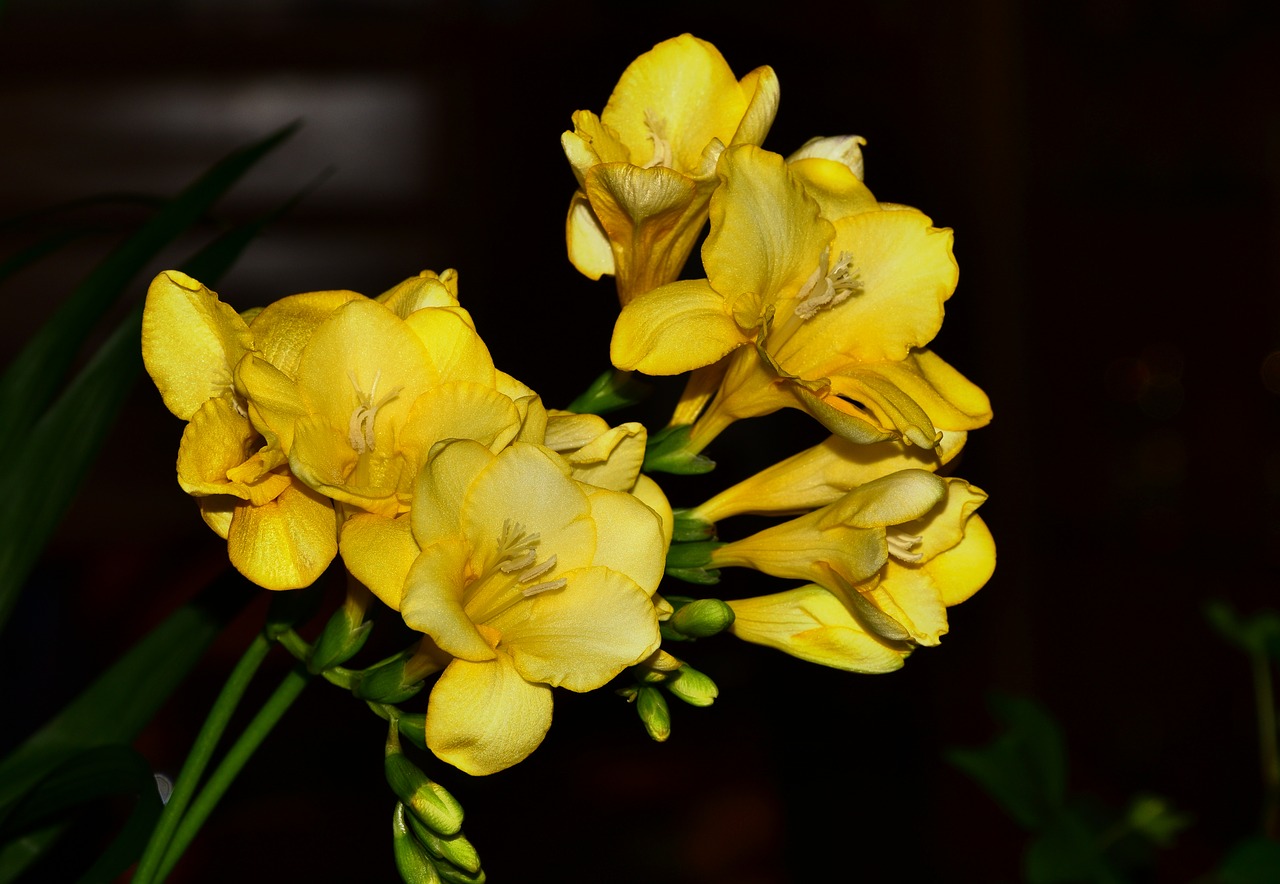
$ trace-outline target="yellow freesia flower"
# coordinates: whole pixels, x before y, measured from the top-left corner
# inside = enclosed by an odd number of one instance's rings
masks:
[[[201,283],[175,270],[159,273],[149,288],[143,316],[142,346],[144,362],[170,410],[186,421],[176,467],[180,486],[198,499],[204,521],[227,542],[230,562],[248,578],[265,588],[278,590],[310,586],[337,554],[337,525],[333,506],[297,481],[284,463],[283,453],[260,435],[247,416],[247,404],[232,385],[235,365],[261,346],[287,354],[291,341],[311,327],[294,312],[289,323],[276,324],[276,319],[289,309],[259,312],[252,327]],[[299,296],[294,305],[311,304],[310,315],[323,314],[314,301],[333,304],[354,293],[317,293]]]
[[[736,616],[728,632],[746,641],[775,648],[797,658],[833,668],[862,673],[885,673],[899,669],[913,648],[912,644],[884,639],[864,627],[838,597],[822,587],[812,584],[767,596],[727,601]]]
[[[439,757],[474,775],[493,773],[521,761],[539,745],[551,723],[553,685],[584,692],[599,687],[658,648],[657,615],[652,596],[662,575],[665,544],[658,515],[634,496],[575,481],[565,460],[545,446],[518,442],[495,454],[476,441],[458,439],[439,446],[419,476],[410,517],[394,520],[402,540],[385,545],[377,563],[368,556],[355,576],[364,581],[378,567],[404,575],[397,590],[376,573],[368,585],[452,659],[431,692],[426,723],[427,744]],[[358,531],[372,521],[358,516],[349,523]]]
[[[566,224],[569,258],[582,273],[594,279],[609,273],[616,277],[620,301],[624,305],[637,295],[677,278],[705,222],[708,200],[716,186],[715,167],[721,150],[732,144],[760,144],[772,124],[779,98],[777,79],[769,67],[758,68],[738,81],[715,46],[687,34],[663,42],[628,65],[600,116],[581,110],[573,115],[574,129],[563,134],[562,145],[580,186],[571,203]]]
[[[877,205],[846,165],[822,158],[804,158],[791,165],[809,169],[801,179],[781,157],[748,145],[727,150],[718,165],[722,184],[711,200],[711,232],[702,250],[707,279],[679,281],[648,292],[624,307],[615,327],[610,353],[617,368],[655,374],[678,374],[728,359],[719,392],[692,429],[688,449],[697,453],[732,421],[790,407],[805,409],[836,434],[862,444],[900,438],[927,449],[937,445],[940,430],[971,430],[991,418],[985,393],[924,347],[936,334],[957,278],[949,231],[933,228],[929,219],[915,209]],[[824,202],[851,213],[829,221],[804,181],[821,177],[829,181]]]
[[[985,583],[994,569],[995,552],[989,531],[974,512],[987,495],[960,479],[944,479],[920,469],[898,471],[860,486],[829,505],[710,551],[710,567],[747,566],[778,577],[802,579],[819,585],[840,596],[865,627],[884,639],[935,645],[947,630],[945,608],[968,597]]]

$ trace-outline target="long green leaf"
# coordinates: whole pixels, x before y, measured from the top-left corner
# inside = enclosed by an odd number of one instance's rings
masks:
[[[73,755],[95,746],[130,743],[189,672],[218,633],[254,594],[254,588],[230,569],[225,575],[212,583],[190,604],[178,610],[139,642],[51,720],[0,763],[0,810],[9,809],[45,776]]]
[[[162,248],[199,220],[218,199],[265,154],[290,136],[299,127],[296,122],[253,144],[243,147],[223,159],[172,201],[108,257],[77,288],[49,322],[42,327],[0,377],[0,420],[5,424],[0,433],[0,461],[6,458],[12,446],[21,444],[27,427],[32,425],[61,384],[85,338],[108,307]]]
[[[26,577],[75,494],[142,367],[139,342],[142,306],[135,308],[43,416],[27,432],[22,443],[0,469],[7,492],[0,500],[0,630],[6,623]],[[261,218],[229,230],[183,264],[184,271],[213,284],[227,271],[258,232],[292,208],[318,181]]]
[[[32,245],[0,263],[0,282],[27,266],[52,253],[77,239],[96,232],[86,228],[59,231]]]

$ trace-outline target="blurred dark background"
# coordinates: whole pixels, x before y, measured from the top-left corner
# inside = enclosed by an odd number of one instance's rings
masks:
[[[0,19],[0,218],[102,193],[171,195],[229,150],[298,118],[303,130],[248,176],[204,229],[264,213],[329,169],[333,172],[289,217],[273,225],[217,288],[240,310],[297,291],[346,287],[372,296],[422,269],[459,268],[462,297],[500,365],[561,406],[604,368],[615,303],[611,283],[582,279],[564,259],[563,219],[574,183],[557,142],[574,109],[600,110],[625,65],[656,42],[686,31],[716,43],[738,75],[768,63],[779,74],[783,102],[766,147],[788,154],[812,135],[864,135],[868,183],[879,199],[915,205],[955,232],[961,281],[935,349],[990,393],[997,419],[972,437],[957,473],[984,488],[1001,559],[991,584],[951,614],[952,633],[889,677],[831,672],[725,638],[692,645],[684,656],[719,681],[721,697],[712,709],[675,708],[671,740],[649,743],[631,710],[609,692],[557,696],[555,727],[529,762],[484,780],[431,768],[468,808],[467,830],[494,882],[694,882],[750,884],[836,880],[1017,880],[1025,837],[986,794],[943,759],[946,747],[979,745],[997,732],[984,700],[993,689],[1037,698],[1066,728],[1072,788],[1119,808],[1137,791],[1161,793],[1196,821],[1157,862],[1150,881],[1187,881],[1204,874],[1257,823],[1261,794],[1249,663],[1206,626],[1203,603],[1221,597],[1247,612],[1275,605],[1280,528],[1278,253],[1280,226],[1280,34],[1271,4],[1250,0],[903,2],[667,3],[228,0],[10,2]],[[129,645],[225,567],[225,550],[172,479],[181,426],[142,377],[96,469],[33,579],[0,648],[7,675],[4,747],[17,742]],[[394,881],[388,829],[392,800],[381,777],[382,724],[353,699],[319,683],[298,703],[223,802],[173,880]],[[5,282],[0,354],[7,359],[146,207],[126,201],[77,209],[103,231]],[[263,614],[255,602],[138,744],[159,768],[175,772],[210,701]],[[672,485],[673,503],[685,505],[818,437],[796,414],[735,427],[708,451],[722,466],[706,482]],[[40,235],[40,220],[0,238],[5,257]],[[773,590],[729,573],[724,595]],[[165,267],[197,247],[195,238],[176,246]],[[281,654],[260,691],[288,667]],[[91,827],[74,850],[95,850]]]

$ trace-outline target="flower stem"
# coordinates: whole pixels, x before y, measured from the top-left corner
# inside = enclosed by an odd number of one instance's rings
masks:
[[[1265,651],[1255,651],[1251,654],[1253,665],[1255,694],[1258,716],[1259,746],[1264,788],[1263,833],[1270,839],[1280,840],[1280,747],[1277,743],[1277,729],[1275,704],[1269,660]]]
[[[304,664],[298,663],[290,672],[248,725],[212,774],[189,811],[183,818],[165,852],[160,869],[154,880],[158,884],[164,880],[244,765],[309,682],[311,677]]]
[[[148,884],[153,878],[173,834],[195,792],[204,771],[231,717],[250,681],[269,651],[272,643],[265,635],[258,633],[232,672],[212,707],[176,779],[173,792],[144,851],[133,879],[134,884]]]

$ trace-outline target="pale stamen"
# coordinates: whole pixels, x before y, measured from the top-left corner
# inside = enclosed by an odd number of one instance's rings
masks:
[[[653,152],[650,160],[643,167],[650,168],[662,166],[670,168],[674,167],[673,153],[666,132],[666,121],[651,110],[647,109],[644,114],[644,125],[648,129],[649,137],[653,145]]]
[[[829,268],[830,250],[829,245],[822,252],[818,266],[797,294],[797,301],[794,312],[801,320],[808,320],[824,309],[836,306],[862,290],[863,286],[853,265],[853,255],[847,251],[840,251],[834,267]]]
[[[897,529],[890,528],[887,532],[888,553],[900,561],[911,563],[917,563],[923,559],[923,555],[912,550],[921,543],[923,538],[921,535],[911,535]]]
[[[529,598],[545,592],[562,588],[567,585],[567,578],[560,578],[555,580],[539,583],[532,586],[526,587],[520,590],[522,596]]]
[[[360,454],[373,450],[375,442],[374,432],[377,413],[380,408],[396,398],[404,387],[397,387],[379,400],[375,399],[381,374],[380,368],[376,373],[368,394],[363,393],[353,371],[348,373],[356,393],[358,404],[351,414],[349,425],[348,440],[353,450]]]

